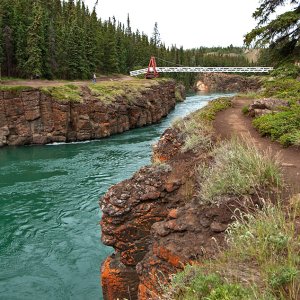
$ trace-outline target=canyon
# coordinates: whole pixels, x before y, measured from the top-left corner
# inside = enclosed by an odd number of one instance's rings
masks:
[[[146,87],[142,87],[137,94],[136,87],[130,87],[130,82],[128,85],[126,95],[115,95],[111,101],[101,101],[91,90],[88,86],[79,87],[82,101],[63,100],[59,100],[43,90],[39,88],[16,88],[4,89],[0,87],[0,147],[35,144],[45,144],[57,142],[71,142],[98,139],[126,131],[130,129],[158,122],[176,105],[176,83],[171,80],[162,80],[155,84],[150,84]],[[183,98],[184,91],[182,87],[177,90],[181,98]],[[130,98],[130,94],[133,94],[131,102]]]

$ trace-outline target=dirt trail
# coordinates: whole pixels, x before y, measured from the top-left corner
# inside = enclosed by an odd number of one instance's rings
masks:
[[[0,87],[2,83],[2,85],[17,86],[27,86],[36,88],[48,86],[59,86],[67,84],[71,84],[81,86],[85,86],[88,84],[92,83],[92,80],[79,81],[75,81],[53,80],[47,80],[37,79],[35,80],[14,80],[0,81]],[[97,82],[106,81],[121,81],[132,80],[132,77],[123,75],[125,76],[104,76],[97,78]]]
[[[282,147],[279,143],[271,141],[269,138],[261,137],[252,125],[252,119],[244,115],[241,111],[243,107],[251,102],[251,100],[245,99],[234,99],[232,107],[224,111],[219,112],[214,122],[214,126],[217,132],[222,138],[227,139],[233,136],[243,137],[251,141],[256,145],[258,149],[265,151],[266,150],[270,150],[270,155],[279,155],[286,183],[292,193],[300,193],[300,149],[294,148],[293,147],[287,148]]]

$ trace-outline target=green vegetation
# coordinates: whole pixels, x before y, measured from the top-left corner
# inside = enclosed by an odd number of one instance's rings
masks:
[[[217,203],[222,196],[229,195],[234,195],[239,196],[252,194],[261,191],[265,188],[276,188],[281,184],[279,163],[271,157],[269,153],[260,154],[254,145],[235,139],[223,143],[214,149],[214,163],[209,166],[200,166],[198,172],[200,189],[199,196],[201,201],[212,203]]]
[[[294,145],[300,145],[300,105],[294,105],[286,111],[283,111],[272,114],[267,114],[257,118],[253,120],[253,124],[259,131],[262,135],[266,135],[270,136],[273,140],[277,140],[285,146]]]
[[[64,101],[81,102],[82,100],[81,92],[81,88],[77,86],[70,84],[66,85],[65,85],[53,87],[45,87],[41,88],[41,91],[51,96],[55,99],[60,101]]]
[[[282,79],[289,78],[298,78],[296,77],[300,75],[300,67],[292,63],[286,63],[281,65],[273,71],[272,71],[270,75],[275,77],[278,78],[284,78]]]
[[[93,10],[89,11],[84,1],[64,0],[0,0],[0,62],[1,70],[4,76],[45,78],[50,79],[56,78],[65,79],[91,79],[94,72],[98,75],[118,73],[127,74],[132,70],[143,67],[147,67],[151,54],[160,58],[157,65],[164,66],[184,65],[189,66],[246,66],[251,64],[243,54],[245,49],[231,46],[224,48],[219,47],[211,48],[200,48],[187,50],[174,46],[166,47],[160,37],[158,23],[154,24],[153,36],[149,37],[142,32],[143,28],[133,32],[131,26],[129,15],[126,24],[119,23],[114,17],[107,20],[102,20],[96,16],[97,0]],[[171,77],[178,79],[191,86],[194,82],[196,74],[172,74]]]
[[[148,90],[152,87],[157,85],[163,80],[159,79],[148,81],[150,80],[142,80],[120,81],[119,82],[111,81],[112,82],[107,81],[89,85],[89,89],[91,90],[92,95],[96,96],[99,100],[103,102],[108,104],[113,102],[119,97],[124,97],[129,103],[133,103],[138,97],[140,97],[142,92]]]
[[[14,86],[0,85],[0,91],[8,91],[20,93],[20,92],[28,90],[32,90],[33,89],[32,87],[24,86]]]
[[[298,0],[279,1],[277,0],[262,0],[259,6],[252,16],[257,20],[258,24],[255,28],[245,36],[245,42],[248,47],[254,42],[256,46],[262,47],[269,46],[268,57],[269,55],[269,62],[273,60],[273,64],[284,62],[291,61],[300,57],[300,47],[299,43],[300,35],[300,25],[299,21],[300,17],[300,4]],[[291,8],[290,10],[278,15],[273,18],[275,12],[278,7],[289,3]]]
[[[292,79],[272,79],[270,80],[265,80],[263,86],[263,90],[261,96],[264,97],[271,97],[279,99],[288,100],[292,103],[296,101],[300,100],[300,82],[296,80]]]
[[[288,299],[292,300],[299,299],[300,287],[300,247],[300,237],[295,232],[294,222],[299,213],[300,197],[295,200],[296,206],[287,214],[281,207],[272,205],[265,205],[262,210],[258,210],[253,214],[243,214],[233,223],[229,227],[227,231],[227,249],[218,255],[217,259],[201,262],[201,266],[186,266],[184,271],[175,275],[166,293],[164,298],[185,300],[200,299],[220,299],[275,300]]]
[[[182,151],[185,152],[190,150],[194,151],[201,150],[208,151],[212,149],[213,145],[212,136],[213,138],[213,131],[211,123],[214,119],[216,115],[216,113],[227,108],[231,106],[231,98],[219,98],[219,99],[211,101],[207,106],[200,110],[194,113],[189,117],[184,119],[178,119],[174,122],[172,126],[179,129],[182,135],[185,142]]]
[[[263,98],[265,97],[286,100],[289,102],[289,106],[277,107],[275,112],[258,117],[253,120],[253,124],[262,135],[270,136],[272,140],[278,140],[283,146],[300,145],[300,82],[294,79],[273,79],[269,80],[264,80],[263,89],[261,93],[257,94],[255,98]]]

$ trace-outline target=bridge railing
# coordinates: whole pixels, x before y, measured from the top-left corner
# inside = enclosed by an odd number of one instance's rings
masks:
[[[168,73],[177,72],[184,73],[182,72],[197,73],[267,73],[273,70],[273,67],[156,67],[157,72],[162,73]],[[146,74],[148,69],[144,68],[139,70],[131,71],[130,74],[132,76],[137,76],[142,74]]]

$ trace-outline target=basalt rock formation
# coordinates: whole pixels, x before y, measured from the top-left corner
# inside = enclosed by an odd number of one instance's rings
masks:
[[[82,92],[84,95],[82,102],[62,101],[56,100],[39,89],[34,89],[18,91],[0,91],[0,147],[10,145],[43,144],[55,142],[69,142],[96,139],[123,132],[132,128],[139,127],[157,122],[169,112],[174,107],[176,102],[175,95],[175,82],[171,81],[163,81],[148,89],[141,91],[139,96],[133,101],[129,101],[124,97],[116,96],[115,101],[108,103],[101,101],[95,97],[87,87],[82,87]],[[183,90],[178,89],[177,93]]]
[[[196,262],[215,255],[224,242],[225,230],[232,221],[233,212],[238,208],[242,209],[245,204],[241,199],[231,197],[225,198],[219,206],[201,203],[197,198],[197,166],[205,162],[209,163],[213,159],[209,153],[202,150],[183,153],[181,149],[184,143],[182,135],[177,128],[168,128],[154,148],[151,166],[144,167],[131,178],[112,187],[100,201],[101,208],[103,212],[101,224],[102,228],[102,240],[105,244],[113,247],[116,251],[102,264],[102,286],[105,300],[122,299],[158,299],[162,292],[163,287],[167,285],[171,275],[182,269],[185,264]]]
[[[219,73],[204,73],[199,75],[196,81],[195,90],[199,91],[212,92],[216,91],[219,92],[240,92],[255,91],[259,89],[262,85],[260,81],[257,77],[249,77],[238,75]]]

